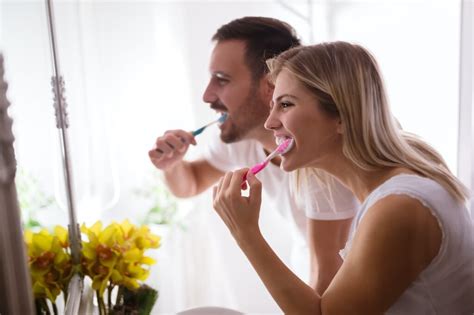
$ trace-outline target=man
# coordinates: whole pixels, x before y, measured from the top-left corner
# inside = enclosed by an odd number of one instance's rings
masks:
[[[217,182],[227,171],[246,166],[250,167],[262,161],[277,146],[272,131],[266,130],[263,125],[269,113],[269,106],[273,91],[273,85],[266,79],[267,69],[265,61],[292,47],[300,44],[293,29],[287,24],[276,19],[260,17],[244,17],[233,21],[220,27],[211,39],[216,43],[211,56],[210,67],[211,78],[202,98],[215,111],[227,114],[227,119],[220,127],[220,139],[216,138],[207,148],[203,158],[193,161],[185,161],[183,158],[190,144],[196,145],[196,141],[192,134],[183,130],[168,131],[156,140],[155,147],[148,152],[152,163],[164,173],[165,180],[172,193],[179,197],[189,197],[201,193]],[[306,214],[300,210],[289,190],[289,176],[279,169],[280,158],[276,157],[258,176],[262,182],[265,195],[262,208],[292,216],[302,235],[306,237],[310,251],[310,283],[320,294],[324,292],[342,262],[338,251],[344,247],[351,220],[357,209],[357,202],[347,189],[339,184],[333,185],[330,190],[318,181],[306,185],[314,199],[305,201]],[[338,196],[331,199],[331,194]]]

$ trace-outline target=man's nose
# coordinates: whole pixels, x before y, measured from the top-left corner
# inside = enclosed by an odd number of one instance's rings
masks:
[[[211,84],[209,83],[206,88],[202,96],[202,98],[205,103],[212,103],[216,101],[217,99],[217,98],[214,92],[212,91]]]

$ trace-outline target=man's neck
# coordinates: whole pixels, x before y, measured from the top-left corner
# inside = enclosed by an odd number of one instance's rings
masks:
[[[262,129],[258,130],[254,130],[254,132],[253,133],[248,135],[249,137],[250,138],[255,140],[259,142],[263,147],[266,151],[271,152],[276,149],[277,145],[272,131],[267,130],[262,127]]]
[[[277,148],[277,143],[276,145],[275,139],[272,132],[265,129],[261,131],[258,135],[256,135],[254,139],[258,141],[263,147],[264,151],[267,156]],[[272,163],[276,165],[279,166],[281,162],[281,160],[280,156],[277,156],[271,160],[271,164]]]

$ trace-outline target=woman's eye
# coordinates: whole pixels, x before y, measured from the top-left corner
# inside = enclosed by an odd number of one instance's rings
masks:
[[[280,107],[284,109],[289,107],[293,105],[292,103],[288,102],[280,102]]]

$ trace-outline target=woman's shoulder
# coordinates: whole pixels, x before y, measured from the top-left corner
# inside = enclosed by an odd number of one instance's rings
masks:
[[[366,209],[370,208],[372,205],[389,196],[391,196],[390,200],[410,200],[411,203],[415,204],[418,202],[429,208],[433,208],[434,206],[447,203],[450,208],[455,201],[446,189],[438,182],[432,179],[415,174],[405,173],[401,173],[390,178],[375,189],[365,200],[364,205]]]
[[[434,180],[414,174],[403,173],[391,177],[374,190],[363,203],[357,220],[361,229],[368,224],[385,230],[395,232],[405,230],[419,229],[423,222],[428,223],[439,230],[440,223],[437,221],[444,216],[439,214],[446,209],[452,209],[455,202],[446,189]]]
[[[402,223],[410,223],[414,214],[419,213],[418,215],[422,215],[431,216],[431,211],[424,201],[407,194],[388,194],[378,199],[368,207],[366,217],[372,216],[376,217],[380,216],[384,218],[383,222],[387,222],[389,224],[397,222]]]
[[[420,202],[406,195],[388,195],[374,203],[367,212],[365,217],[358,225],[352,238],[343,253],[345,262],[340,270],[344,276],[339,277],[346,286],[348,281],[359,281],[356,286],[361,287],[374,285],[380,294],[387,297],[393,295],[393,299],[399,296],[427,266],[431,263],[438,253],[442,243],[442,233],[436,219],[430,215],[430,211]],[[362,282],[359,274],[365,274]],[[392,284],[387,288],[386,283]]]
[[[412,250],[423,252],[424,259],[424,263],[431,261],[437,254],[441,245],[442,231],[437,216],[433,215],[433,211],[424,201],[406,194],[389,194],[376,202],[368,209],[363,221],[359,227],[359,232],[364,233],[364,230],[369,235],[376,233],[381,235],[384,243],[390,248],[394,246],[398,246],[399,242],[404,240],[413,242],[415,238],[417,240],[412,246]]]

